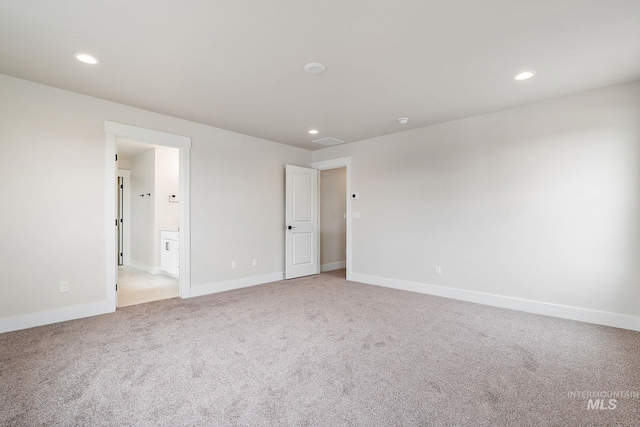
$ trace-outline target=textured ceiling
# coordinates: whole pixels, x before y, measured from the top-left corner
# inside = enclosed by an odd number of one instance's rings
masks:
[[[350,142],[640,79],[640,0],[405,0],[387,1],[365,0],[338,1],[278,0],[135,0],[57,0],[3,0],[0,4],[0,73],[278,142],[310,149],[322,148],[310,140],[329,136]],[[76,62],[72,54],[81,51],[96,55],[102,63],[94,67]],[[328,70],[316,76],[303,72],[307,62],[322,62]],[[516,82],[512,77],[523,69],[534,69],[538,74],[530,81]],[[408,126],[395,121],[400,117],[410,117]],[[306,132],[313,127],[321,132],[313,137]]]

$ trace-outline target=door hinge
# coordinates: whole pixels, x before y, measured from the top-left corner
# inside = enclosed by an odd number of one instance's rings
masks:
[[[120,254],[121,258],[123,255],[122,251]],[[116,284],[116,286],[117,286],[117,285]]]
[[[115,221],[115,225],[117,228],[118,224],[118,220],[116,217]]]
[[[123,189],[123,185],[121,185],[120,188]]]
[[[116,282],[116,292],[118,289],[118,285]]]
[[[115,161],[118,161],[118,156],[119,155],[115,154]]]
[[[123,223],[123,219],[120,219],[120,223]]]

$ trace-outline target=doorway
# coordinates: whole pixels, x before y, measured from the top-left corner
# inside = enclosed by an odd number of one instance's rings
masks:
[[[126,140],[149,144],[161,147],[171,147],[178,150],[179,162],[179,189],[178,193],[179,229],[175,240],[180,249],[178,254],[179,276],[179,296],[185,298],[190,297],[190,156],[191,138],[114,122],[105,121],[105,139],[106,143],[105,170],[105,202],[106,268],[106,312],[116,311],[118,286],[118,222],[118,210],[116,185],[118,174],[118,140]],[[123,263],[127,264],[127,239],[126,214],[125,212]],[[140,191],[136,196],[152,194],[151,191]],[[127,187],[125,178],[124,182],[125,192]],[[130,199],[136,197],[131,193]],[[126,212],[127,207],[125,202],[124,207]],[[150,274],[160,270],[153,270]]]
[[[294,185],[294,181],[290,175],[295,169],[300,169],[301,176],[306,169],[311,177],[314,173],[332,169],[345,168],[346,195],[345,193],[346,221],[346,252],[344,261],[346,269],[345,273],[347,281],[351,279],[352,271],[351,263],[352,245],[352,208],[351,169],[352,157],[346,157],[312,163],[312,169],[287,165],[285,176],[285,264],[285,278],[293,278],[308,274],[317,274],[321,272],[321,244],[320,233],[321,225],[314,231],[310,231],[310,237],[301,239],[300,246],[300,264],[311,263],[315,264],[313,272],[299,275],[294,274],[294,269],[290,266],[295,266],[296,246],[291,236],[293,229],[297,229],[294,206],[300,201],[300,222],[313,222],[320,214],[320,191],[314,193],[313,188],[317,188],[317,184],[313,184],[313,180],[305,180],[298,186]],[[333,267],[338,267],[334,263]]]
[[[345,272],[346,280],[351,280],[352,270],[352,196],[351,172],[352,164],[352,157],[348,156],[329,160],[314,162],[312,164],[312,168],[319,170],[321,174],[324,171],[335,169],[344,168],[345,178],[344,176],[345,186],[345,214],[346,237]],[[319,244],[318,252],[320,257],[321,248]],[[322,228],[322,224],[319,226]]]
[[[331,272],[335,275],[346,278],[346,216],[347,193],[346,186],[346,167],[323,170],[319,173],[320,242],[320,272]]]
[[[118,262],[118,293],[117,308],[179,296],[179,248],[177,243],[179,230],[179,149],[120,138],[116,138],[118,157],[117,207],[118,249],[116,255]]]

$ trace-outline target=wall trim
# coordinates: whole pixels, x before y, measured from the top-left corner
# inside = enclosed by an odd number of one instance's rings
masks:
[[[340,261],[342,262],[337,262],[329,263],[321,265],[321,272],[326,272],[341,269],[346,268],[346,261]]]
[[[344,157],[326,160],[322,161],[312,162],[312,168],[320,170],[324,170],[345,167],[348,165],[352,164],[352,155]]]
[[[279,281],[283,280],[284,272],[277,272],[258,276],[254,276],[202,285],[195,286],[191,288],[190,297],[195,297],[237,289],[254,286],[267,283]]]
[[[112,134],[118,137],[122,137],[128,139],[134,139],[137,141],[177,148],[191,148],[191,138],[189,137],[153,130],[131,125],[108,121],[104,121],[104,132],[107,134]]]
[[[97,303],[93,303],[63,308],[20,315],[0,318],[0,333],[15,331],[40,326],[104,314],[108,312],[104,301]]]
[[[584,322],[636,331],[640,331],[640,317],[562,305],[491,294],[408,281],[368,275],[353,272],[351,280],[356,282],[431,295],[454,299],[508,309]]]

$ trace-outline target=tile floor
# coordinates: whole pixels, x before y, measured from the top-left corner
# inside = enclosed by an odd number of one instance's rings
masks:
[[[133,267],[129,266],[120,266],[118,269],[118,307],[124,307],[158,300],[171,298],[179,296],[179,283],[178,279],[164,274],[153,275]]]

